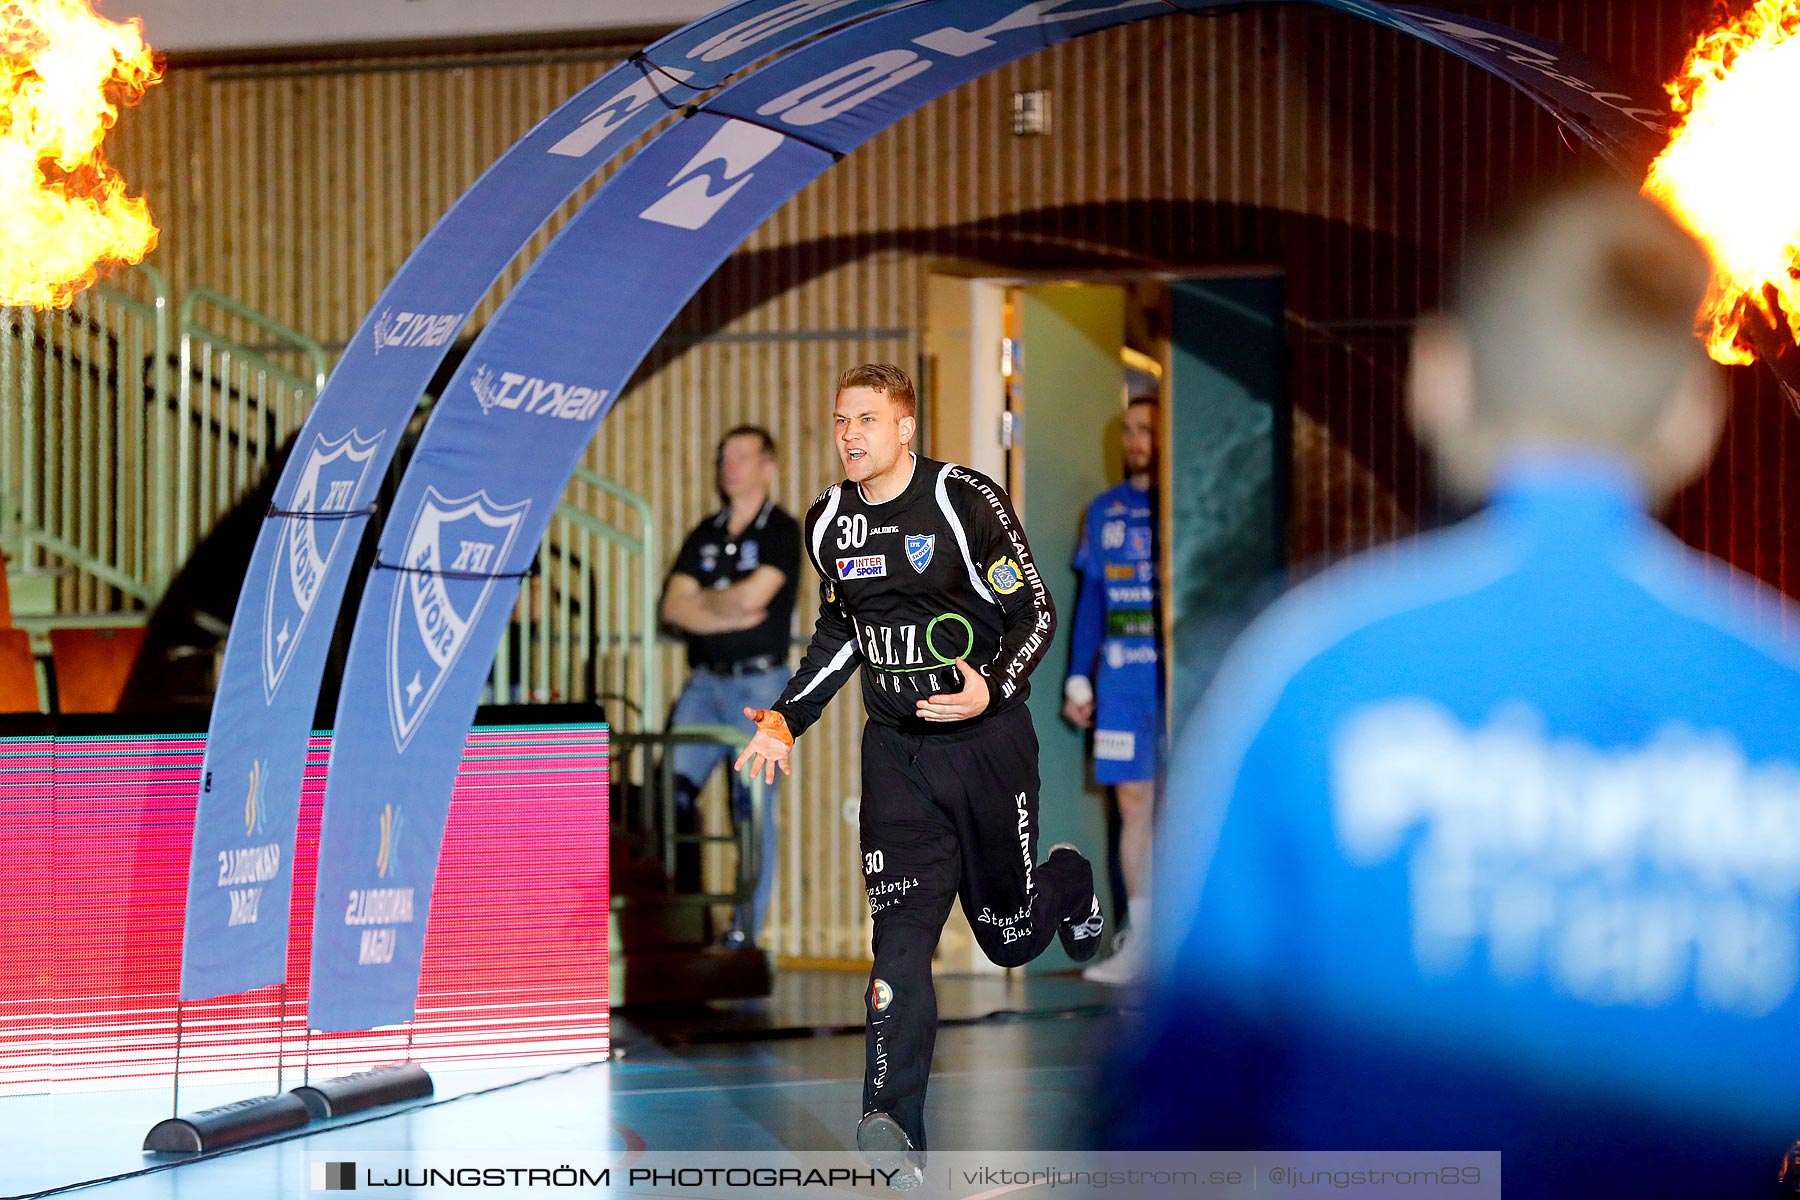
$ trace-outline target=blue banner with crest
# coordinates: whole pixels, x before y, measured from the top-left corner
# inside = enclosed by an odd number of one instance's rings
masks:
[[[485,675],[535,544],[598,423],[669,322],[722,260],[771,213],[834,161],[938,95],[1006,63],[1069,37],[1169,12],[1164,0],[937,0],[853,25],[766,66],[724,91],[640,151],[589,201],[546,251],[483,332],[433,413],[398,496],[358,618],[336,725],[339,731],[327,785],[309,1020],[315,1029],[348,1030],[402,1022],[413,1015],[430,884],[454,772]],[[1529,92],[1559,114],[1587,112],[1596,145],[1622,147],[1648,128],[1633,102],[1593,98],[1604,86],[1558,83],[1572,59],[1536,54],[1529,38],[1513,44],[1528,63],[1514,62],[1491,26],[1354,0],[1318,1],[1421,36],[1506,77],[1529,76]],[[397,881],[382,839],[397,820],[410,832]],[[478,559],[490,565],[486,582],[441,564]],[[458,525],[443,515],[448,495],[479,515]],[[502,514],[518,514],[518,528],[504,540],[496,534]],[[931,545],[907,548],[928,561]]]
[[[284,980],[292,858],[305,754],[324,665],[355,549],[363,537],[372,502],[406,423],[460,328],[513,256],[568,197],[637,137],[746,66],[843,23],[896,7],[905,0],[742,0],[675,33],[607,73],[566,102],[499,158],[423,239],[363,321],[305,422],[280,479],[236,607],[216,693],[195,820],[186,909],[180,997],[199,1000]],[[498,503],[443,522],[506,520],[514,508]],[[447,511],[478,503],[479,489],[443,501]],[[477,609],[483,605],[451,588],[444,595]]]
[[[599,421],[668,324],[723,259],[768,216],[842,155],[933,98],[1002,64],[1084,32],[1169,12],[1161,0],[1038,0],[1034,3],[939,0],[853,25],[760,69],[660,135],[620,169],[561,232],[478,338],[437,405],[401,485],[357,619],[337,720],[322,832],[308,1024],[325,1031],[398,1023],[413,1016],[431,875],[454,774],[486,673],[537,541]],[[437,496],[479,494],[496,506],[529,505],[521,537],[509,554],[492,553],[494,588],[479,609],[472,581],[442,581],[470,602],[459,661],[419,680],[422,707],[406,710],[418,728],[405,744],[389,733],[397,718],[371,711],[376,702],[391,706],[402,683],[382,648],[417,642],[424,622],[402,533]],[[389,885],[371,878],[382,816],[399,796],[412,840],[404,921],[394,920],[392,955],[372,962],[363,950],[375,937],[352,898]]]
[[[637,135],[746,65],[837,25],[895,7],[897,0],[746,0],[677,33],[584,89],[502,157],[427,236],[366,317],[297,440],[254,556],[225,656],[196,817],[182,971],[182,998],[195,1000],[276,982],[283,977],[295,815],[313,703],[351,556],[402,425],[459,328],[506,262],[568,195]],[[808,68],[755,79],[782,90],[747,90],[733,100],[743,126],[713,129],[639,218],[713,237],[728,225],[712,221],[752,175],[774,172],[774,143],[746,131],[768,124],[813,147],[842,154],[947,87],[1076,32],[1156,13],[1162,5],[1070,0],[955,4],[918,4],[864,46],[834,38]],[[549,463],[520,498],[495,497],[466,463],[439,487],[412,497],[402,549],[438,580],[392,597],[388,619],[434,612],[415,645],[395,636],[387,648],[389,728],[403,755],[440,701],[455,709],[471,643],[486,661],[518,582],[453,563],[516,556],[563,486]],[[1647,91],[1632,95],[1553,43],[1461,16],[1354,0],[1315,1],[1421,37],[1512,81],[1615,163],[1640,165],[1656,147],[1662,108]],[[551,413],[591,428],[629,372],[604,387],[492,366],[468,387],[483,412]],[[393,853],[403,828],[407,847],[437,842],[384,803],[374,856],[380,880],[410,856]],[[366,926],[399,909],[378,898],[358,910]],[[606,329],[609,344],[634,346],[642,331]],[[727,247],[699,257],[708,273]],[[1190,10],[1221,5],[1171,0]],[[520,321],[539,299],[512,311]],[[407,555],[388,569],[409,571]]]

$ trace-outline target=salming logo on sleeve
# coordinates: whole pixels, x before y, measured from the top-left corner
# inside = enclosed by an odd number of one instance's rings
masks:
[[[970,548],[969,536],[948,494],[946,481],[953,476],[960,479],[967,478],[953,465],[946,465],[938,476],[935,492],[938,505],[955,538],[972,587],[986,601],[993,604],[994,598],[983,583]]]
[[[986,506],[984,515],[999,525],[1009,552],[996,556],[986,569],[986,577],[992,587],[992,594],[981,588],[992,602],[1000,603],[993,593],[1003,597],[1025,589],[1035,616],[1030,632],[1013,647],[1002,646],[1002,657],[993,665],[1003,698],[1012,698],[1048,647],[1054,628],[1054,609],[1018,521],[1014,519],[998,490],[982,477],[952,465],[943,476],[965,484]]]

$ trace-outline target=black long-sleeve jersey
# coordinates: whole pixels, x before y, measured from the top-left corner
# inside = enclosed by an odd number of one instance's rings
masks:
[[[879,504],[868,502],[859,485],[846,480],[826,490],[809,508],[804,523],[804,544],[821,579],[821,601],[815,633],[800,667],[776,705],[796,736],[816,721],[824,706],[855,670],[862,666],[864,704],[871,720],[917,733],[943,733],[963,728],[1026,701],[1029,675],[1049,649],[1056,622],[1054,603],[1037,570],[1021,524],[1004,490],[980,472],[916,455],[912,478],[899,496]],[[982,716],[955,723],[920,722],[915,707],[920,698],[962,690],[962,679],[953,662],[961,656],[987,679],[991,702]]]

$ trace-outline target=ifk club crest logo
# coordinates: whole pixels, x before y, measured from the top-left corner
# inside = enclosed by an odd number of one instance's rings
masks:
[[[908,560],[915,571],[922,574],[930,562],[933,555],[936,535],[922,535],[908,534],[905,538],[905,549]]]
[[[375,460],[383,436],[365,440],[354,429],[341,438],[329,440],[322,434],[314,435],[295,489],[285,508],[296,515],[285,517],[270,570],[265,608],[262,661],[265,700],[272,701],[281,684],[349,521],[342,515],[351,512]]]
[[[388,700],[395,749],[403,754],[462,652],[508,558],[531,503],[530,499],[509,505],[497,505],[485,491],[450,500],[428,485],[402,547],[400,580],[395,586],[388,627]]]

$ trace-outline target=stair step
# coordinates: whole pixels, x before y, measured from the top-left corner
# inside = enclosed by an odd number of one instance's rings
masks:
[[[612,893],[622,895],[660,893],[666,890],[666,876],[660,863],[653,860],[636,859],[614,854],[609,861],[609,871]]]
[[[670,903],[670,896],[631,897],[628,903],[618,903],[616,899],[609,916],[609,945],[618,950],[630,951],[679,947],[697,948],[708,940],[707,910],[705,906],[689,903]]]
[[[16,567],[9,561],[6,571],[8,593],[15,618],[52,616],[56,613],[58,581],[67,573],[63,568]]]
[[[43,613],[19,610],[16,604],[18,593],[14,593],[15,606],[13,616],[13,626],[29,633],[33,652],[42,655],[50,654],[49,634],[52,630],[62,628],[130,628],[146,626],[152,614],[145,612],[57,612]]]
[[[614,944],[610,969],[610,1000],[614,1007],[684,1001],[748,998],[768,995],[773,985],[767,953],[760,950],[710,947],[692,949],[624,950]]]

